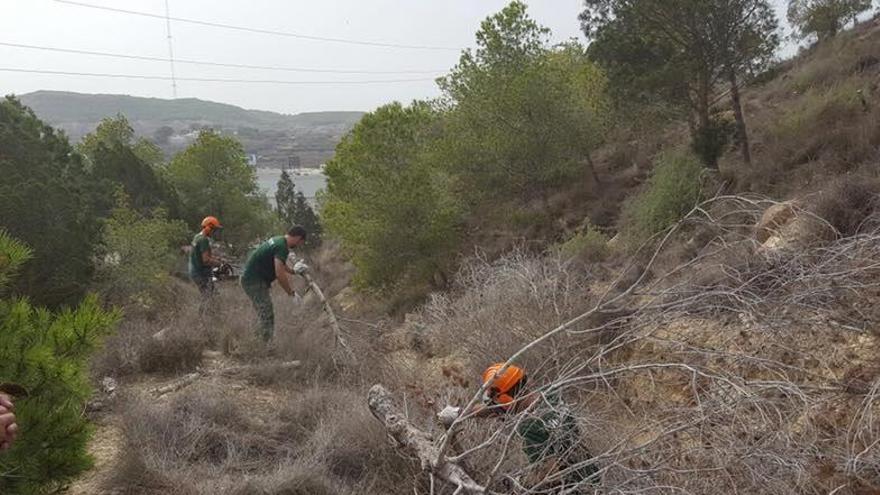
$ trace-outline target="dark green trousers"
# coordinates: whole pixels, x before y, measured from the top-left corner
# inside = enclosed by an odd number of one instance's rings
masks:
[[[244,291],[251,301],[257,315],[260,326],[259,331],[262,338],[267,342],[273,338],[274,334],[274,310],[270,292],[270,284],[261,280],[248,280],[242,279],[241,284]]]

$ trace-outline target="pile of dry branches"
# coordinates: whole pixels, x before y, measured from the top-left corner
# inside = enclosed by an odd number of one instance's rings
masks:
[[[779,248],[765,248],[755,239],[754,226],[771,202],[741,197],[717,197],[696,207],[685,219],[644,246],[618,279],[586,281],[582,272],[560,260],[513,257],[496,264],[485,263],[471,280],[480,294],[511,287],[510,281],[520,278],[515,305],[541,314],[532,320],[513,310],[519,328],[531,324],[534,333],[521,332],[507,363],[528,363],[529,391],[542,398],[524,411],[486,420],[459,416],[448,433],[438,428],[432,435],[434,450],[421,460],[430,474],[432,493],[724,493],[781,494],[876,493],[880,486],[880,367],[877,363],[876,305],[880,280],[880,228],[842,239],[826,223],[805,211],[797,210],[802,235]],[[530,418],[543,418],[554,408],[576,421],[579,440],[550,458],[529,464],[522,452],[516,428]],[[474,303],[474,293],[465,293],[426,309],[427,331],[454,326]],[[469,474],[474,484],[434,484],[434,477],[443,478],[451,463]],[[570,475],[590,466],[599,468],[599,477],[577,481]],[[482,389],[465,400],[470,405],[478,403]],[[495,314],[496,324],[508,324],[504,314]],[[546,324],[555,315],[562,321],[554,327]],[[471,360],[472,370],[482,364]]]

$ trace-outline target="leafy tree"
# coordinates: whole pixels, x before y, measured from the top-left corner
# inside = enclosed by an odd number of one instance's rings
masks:
[[[164,156],[161,150],[152,142],[144,138],[135,139],[134,129],[126,118],[119,113],[116,117],[103,119],[94,132],[85,136],[77,147],[78,151],[84,155],[92,164],[96,164],[97,152],[102,145],[109,148],[122,147],[127,147],[142,161],[154,167],[161,165],[164,161]]]
[[[322,236],[322,227],[318,217],[302,192],[296,190],[293,182],[288,172],[284,169],[278,182],[275,196],[278,216],[286,226],[299,225],[303,226],[309,234],[304,247],[308,250],[315,249],[320,245]]]
[[[448,265],[456,243],[461,211],[451,194],[447,176],[437,166],[432,166],[430,156],[437,135],[440,116],[428,103],[416,102],[405,107],[398,103],[386,105],[366,115],[343,139],[337,148],[335,156],[327,165],[327,192],[322,205],[322,217],[328,230],[341,240],[357,269],[356,282],[363,287],[390,288],[413,280],[421,281],[443,271]]]
[[[713,0],[711,3],[713,8],[707,24],[712,43],[718,53],[718,59],[720,64],[721,78],[728,83],[735,122],[737,140],[746,164],[751,164],[751,155],[747,129],[741,103],[739,87],[740,74],[758,74],[769,66],[779,45],[778,21],[772,7],[767,0]]]
[[[68,481],[91,466],[91,460],[85,448],[92,430],[82,412],[90,393],[87,371],[89,357],[99,344],[100,339],[112,329],[118,318],[118,314],[102,310],[95,297],[89,296],[75,309],[67,309],[55,314],[33,306],[25,299],[7,298],[0,300],[0,374],[4,379],[21,384],[29,391],[29,397],[16,401],[16,415],[21,428],[20,437],[11,450],[0,456],[0,492],[26,495],[58,491]],[[30,256],[29,249],[0,230],[0,280],[9,281]]]
[[[588,155],[602,140],[608,112],[604,76],[586,57],[583,47],[574,42],[552,49],[548,41],[549,30],[539,25],[527,15],[525,3],[514,1],[498,13],[484,20],[476,36],[477,50],[465,50],[451,73],[440,81],[445,108],[449,110],[445,130],[447,151],[451,154],[452,171],[470,188],[468,196],[477,197],[490,191],[500,195],[545,195],[549,189],[575,177],[584,168],[597,181]]]
[[[102,217],[109,215],[115,201],[110,192],[122,187],[132,207],[142,213],[147,213],[156,208],[164,208],[174,217],[179,217],[181,213],[180,199],[173,187],[165,177],[141,158],[132,148],[120,143],[105,144],[101,142],[92,154],[93,166],[91,172],[96,181],[103,181],[101,189],[108,192],[99,206]]]
[[[835,36],[848,22],[855,20],[858,15],[871,8],[872,0],[789,0],[787,16],[790,23],[797,28],[797,32],[801,38],[815,36],[820,42]]]
[[[32,111],[10,96],[0,102],[0,178],[0,223],[8,233],[30,245],[34,251],[33,261],[26,266],[14,283],[16,292],[29,296],[37,304],[53,306],[75,303],[82,297],[90,284],[93,271],[92,257],[99,238],[100,224],[95,208],[96,198],[104,196],[99,184],[94,184],[80,157],[69,144],[64,136],[39,120]]]
[[[732,106],[737,123],[737,135],[743,151],[744,161],[750,162],[746,127],[739,96],[739,74],[760,69],[768,63],[779,41],[775,15],[767,0],[585,0],[585,8],[580,17],[585,34],[594,41],[590,51],[620,85],[632,84],[634,92],[645,91],[658,95],[675,105],[683,104],[697,117],[691,126],[693,139],[705,142],[714,140],[715,129],[711,116],[712,97],[720,79],[730,84]],[[704,154],[704,164],[713,168],[717,166],[716,153]]]
[[[241,144],[233,138],[222,136],[214,131],[204,130],[188,148],[174,157],[165,171],[169,180],[179,194],[183,212],[181,216],[195,230],[206,215],[216,215],[224,225],[223,239],[232,244],[234,250],[244,251],[250,243],[262,237],[270,231],[273,224],[272,214],[265,196],[258,187],[255,171],[248,165]]]
[[[171,185],[162,175],[162,170],[158,167],[163,161],[162,153],[154,144],[144,139],[135,139],[133,129],[124,116],[118,114],[117,117],[104,119],[94,132],[85,136],[77,148],[88,160],[91,175],[105,193],[98,203],[99,213],[102,217],[109,215],[116,202],[115,193],[118,186],[122,186],[132,206],[142,213],[146,213],[155,208],[162,207],[169,211],[172,216],[177,217],[180,213],[179,198]]]
[[[187,229],[185,223],[179,220],[169,220],[165,211],[159,207],[147,214],[131,207],[128,196],[120,188],[116,195],[116,205],[104,225],[97,276],[97,284],[105,300],[122,305],[136,304],[143,308],[149,308],[167,291],[163,291],[177,258],[176,248],[187,241]]]

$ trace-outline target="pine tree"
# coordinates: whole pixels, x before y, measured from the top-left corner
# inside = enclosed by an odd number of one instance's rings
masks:
[[[0,374],[3,379],[20,384],[28,390],[30,396],[16,401],[17,422],[21,429],[18,440],[11,451],[0,454],[0,493],[35,494],[58,490],[68,481],[91,466],[91,460],[85,450],[91,429],[82,412],[91,391],[87,375],[89,357],[99,344],[100,338],[111,330],[118,318],[118,314],[102,310],[95,296],[88,297],[75,309],[68,309],[55,313],[31,305],[27,299],[5,296],[0,302]],[[0,281],[2,290],[30,257],[30,249],[0,230]]]
[[[34,113],[13,97],[0,100],[0,225],[12,236],[30,246],[33,251],[33,262],[27,264],[13,283],[20,294],[26,295],[37,304],[53,307],[77,303],[85,293],[91,281],[94,267],[92,258],[100,236],[100,222],[95,203],[108,195],[103,182],[96,182],[83,164],[81,155],[75,152],[64,135],[38,119]]]
[[[322,228],[318,216],[310,205],[302,192],[296,192],[295,197],[295,204],[293,222],[294,225],[300,225],[304,227],[308,233],[308,237],[305,246],[306,250],[311,250],[316,248],[320,245],[322,238]]]
[[[286,226],[294,225],[294,215],[296,207],[296,195],[295,186],[287,170],[283,170],[278,182],[275,195],[276,203],[276,210],[279,217]]]
[[[321,244],[322,228],[318,217],[302,192],[296,192],[294,183],[287,171],[283,170],[278,182],[276,194],[276,206],[278,215],[282,222],[287,226],[299,225],[304,227],[309,235],[304,246],[307,251],[317,248]]]

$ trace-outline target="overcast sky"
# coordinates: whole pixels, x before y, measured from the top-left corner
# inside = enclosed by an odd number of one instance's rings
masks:
[[[177,81],[177,97],[194,97],[246,107],[289,113],[328,110],[370,110],[393,99],[405,102],[438,94],[433,79],[457,63],[458,49],[472,45],[480,20],[504,7],[508,0],[181,0],[168,0],[172,17],[322,37],[451,49],[392,48],[318,41],[217,28],[171,21],[174,56],[179,59],[266,66],[368,71],[427,71],[419,74],[359,74],[311,73],[202,66],[179,63],[175,65],[178,78],[304,81],[322,82],[308,85]],[[53,0],[0,0],[0,42],[152,57],[168,58],[165,20],[82,7]],[[33,50],[0,45],[0,68],[170,77],[169,62],[134,60]],[[0,94],[23,93],[45,89],[172,98],[171,81],[5,72],[0,70]],[[530,15],[552,30],[555,41],[582,37],[577,19],[583,0],[528,0]],[[165,0],[75,0],[82,3],[164,15]],[[329,81],[409,80],[368,84],[333,84]],[[774,0],[782,17],[783,0]]]

